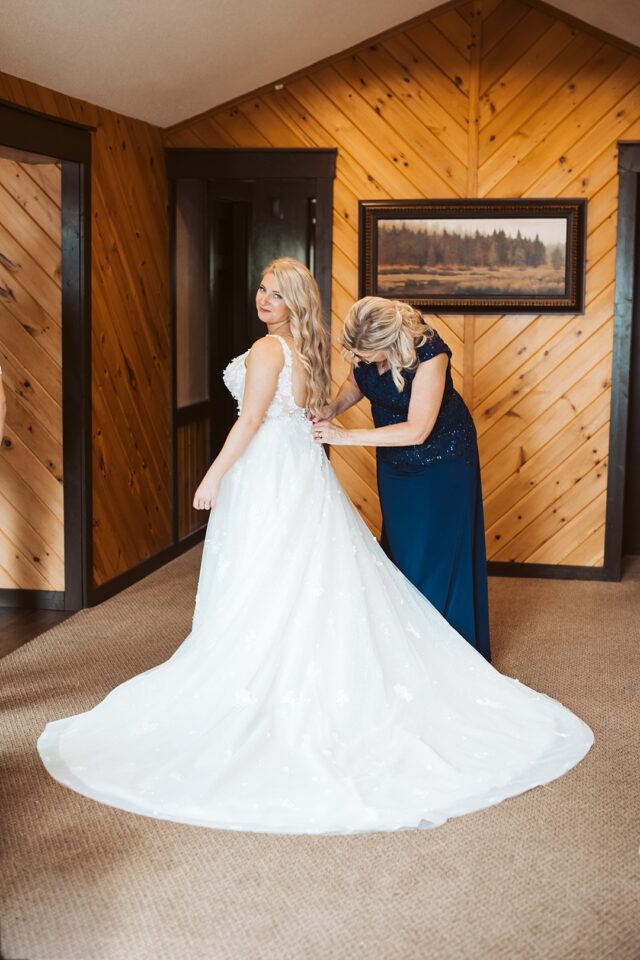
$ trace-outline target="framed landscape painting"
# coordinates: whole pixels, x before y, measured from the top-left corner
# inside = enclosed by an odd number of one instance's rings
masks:
[[[360,296],[375,295],[407,301],[423,311],[441,313],[584,313],[586,199],[564,199],[556,200],[536,199],[506,200],[360,201]]]

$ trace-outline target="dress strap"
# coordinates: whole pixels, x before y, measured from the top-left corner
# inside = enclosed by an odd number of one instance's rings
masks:
[[[278,339],[283,349],[284,354],[285,358],[285,366],[289,369],[292,365],[292,352],[290,347],[284,338],[277,334],[268,334],[268,336],[275,337],[273,338]]]

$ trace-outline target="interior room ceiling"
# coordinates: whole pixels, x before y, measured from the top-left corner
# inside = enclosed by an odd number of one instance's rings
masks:
[[[303,68],[440,5],[438,0],[350,0],[261,0],[251,3],[245,0],[145,0],[1,0],[0,65],[3,71],[165,128]],[[559,0],[554,6],[640,47],[640,11],[637,0]]]

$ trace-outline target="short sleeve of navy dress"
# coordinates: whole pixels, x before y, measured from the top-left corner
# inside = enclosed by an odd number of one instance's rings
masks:
[[[447,355],[448,360],[443,398],[435,424],[428,438],[421,444],[399,447],[377,447],[378,461],[408,465],[423,465],[436,461],[461,460],[470,463],[477,459],[477,442],[475,426],[471,415],[459,393],[454,388],[451,373],[451,350],[435,331],[417,350],[418,363],[426,362],[443,353]],[[405,386],[404,391],[398,391],[389,370],[379,374],[376,363],[359,363],[354,368],[354,377],[361,391],[370,400],[373,420],[376,427],[407,421],[412,385],[418,367],[403,371]]]

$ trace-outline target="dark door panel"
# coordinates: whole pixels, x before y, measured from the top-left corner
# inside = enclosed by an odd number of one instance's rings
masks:
[[[321,287],[327,323],[330,313],[332,181],[335,170],[335,151],[170,150],[168,155],[167,172],[174,181],[174,244],[173,259],[174,351],[178,357],[191,356],[194,375],[202,377],[201,350],[208,352],[206,392],[198,385],[178,383],[177,397],[197,396],[198,402],[176,405],[174,444],[174,540],[186,540],[205,526],[208,516],[191,510],[186,484],[193,486],[197,473],[202,473],[219,451],[236,416],[236,403],[223,385],[222,372],[229,360],[245,351],[266,332],[256,313],[255,296],[263,268],[276,257],[291,256],[305,263],[316,276]],[[179,208],[182,194],[200,198],[191,213],[192,231],[185,236],[184,211]],[[193,284],[206,291],[194,309]],[[192,305],[188,322],[177,315],[185,303]],[[190,372],[182,359],[178,365],[178,381]],[[186,287],[188,296],[179,293]]]

